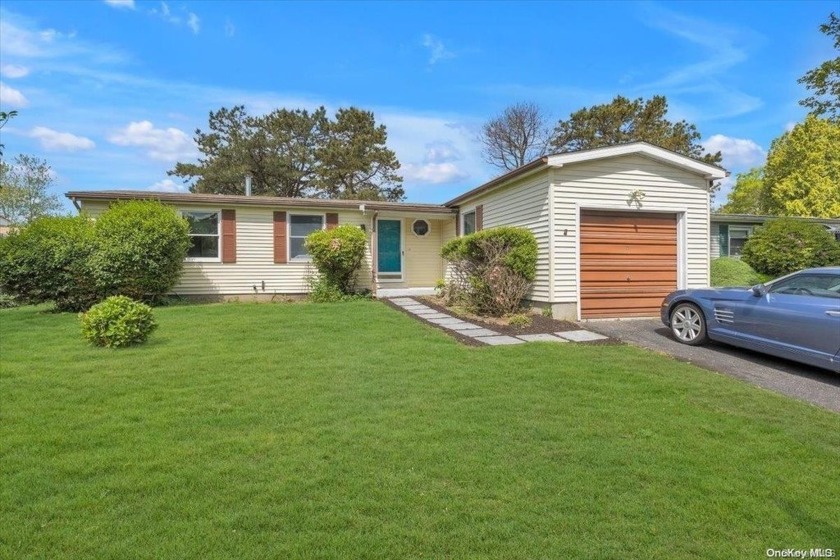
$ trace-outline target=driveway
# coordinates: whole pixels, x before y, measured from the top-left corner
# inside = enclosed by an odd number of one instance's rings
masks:
[[[585,324],[586,328],[624,341],[628,343],[668,354],[679,360],[686,361],[710,370],[726,374],[762,387],[840,413],[840,375],[824,370],[717,343],[710,343],[704,346],[694,347],[678,343],[671,336],[669,330],[657,319],[589,321]]]

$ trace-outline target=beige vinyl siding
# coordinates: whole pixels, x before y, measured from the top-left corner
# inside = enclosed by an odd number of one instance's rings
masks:
[[[577,301],[578,239],[578,214],[581,209],[611,209],[625,211],[636,209],[636,204],[628,205],[628,194],[641,189],[645,194],[640,212],[660,211],[677,214],[684,213],[684,223],[678,230],[679,243],[682,247],[685,287],[708,287],[709,247],[709,198],[706,180],[700,176],[637,154],[569,165],[551,170],[554,216],[554,301],[560,303],[572,303]]]
[[[549,257],[550,237],[549,185],[548,172],[544,171],[513,182],[509,185],[473,199],[464,200],[460,205],[461,215],[472,210],[478,205],[483,205],[483,229],[501,226],[515,226],[527,228],[535,235],[538,245],[538,258],[536,280],[527,298],[533,301],[550,302],[550,261]]]
[[[105,201],[85,201],[82,205],[82,212],[95,219],[109,208],[110,203]]]

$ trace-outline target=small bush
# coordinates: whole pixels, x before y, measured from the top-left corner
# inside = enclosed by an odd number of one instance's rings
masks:
[[[343,225],[329,230],[319,230],[312,233],[306,238],[305,245],[320,276],[315,286],[323,291],[328,292],[334,289],[343,295],[352,294],[355,289],[357,273],[365,256],[366,240],[366,235],[360,228],[354,225]]]
[[[82,334],[86,340],[98,346],[111,347],[122,347],[144,342],[157,326],[149,306],[131,299],[125,296],[111,296],[81,315]]]
[[[447,304],[452,305],[462,303],[479,314],[498,316],[517,312],[535,277],[538,247],[533,234],[527,229],[515,227],[500,227],[486,230],[452,240],[443,246],[441,255],[452,264],[452,277],[444,294]]]
[[[311,302],[318,303],[332,303],[342,301],[345,294],[336,286],[322,277],[318,277],[310,280],[308,297]]]
[[[542,317],[553,318],[553,312],[550,306],[542,309],[541,313]]]
[[[80,311],[86,309],[100,298],[87,265],[88,260],[94,249],[94,234],[93,223],[85,216],[70,217],[45,217],[37,219],[27,226],[11,233],[7,237],[0,239],[0,290],[23,303],[34,304],[53,301],[58,311]]]
[[[0,309],[5,309],[14,308],[19,306],[18,302],[14,296],[0,292]]]
[[[734,286],[751,286],[763,282],[765,278],[754,270],[745,262],[736,258],[726,257],[723,257],[712,260],[710,268],[711,282],[711,286],[717,287]]]
[[[745,244],[741,256],[742,260],[758,272],[775,277],[806,268],[836,265],[840,264],[840,245],[829,231],[820,224],[787,218],[779,218],[771,221],[755,231]]]
[[[508,321],[508,324],[513,327],[523,328],[531,325],[533,321],[528,315],[520,313],[521,314],[515,314],[511,316]]]
[[[156,201],[147,200],[143,201],[126,201],[115,204],[100,216],[95,222],[95,251],[88,262],[99,291],[104,295],[125,295],[138,300],[155,302],[170,292],[179,279],[190,244],[188,223],[171,207]]]

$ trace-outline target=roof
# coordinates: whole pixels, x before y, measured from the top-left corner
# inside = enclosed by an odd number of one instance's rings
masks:
[[[340,209],[359,209],[362,204],[366,210],[375,210],[410,211],[443,214],[453,214],[454,210],[438,204],[430,204],[358,200],[299,198],[260,196],[228,195],[121,190],[107,190],[103,191],[74,191],[66,193],[66,197],[72,200],[145,200],[152,199],[164,202],[187,204],[201,204],[276,207],[294,207]]]
[[[807,217],[783,216],[752,215],[750,214],[735,214],[711,213],[711,222],[719,222],[760,224],[772,219],[782,218],[782,217],[800,220],[809,221],[831,225],[836,225],[840,226],[840,218],[831,219],[827,218]]]
[[[456,205],[465,200],[501,185],[509,181],[549,167],[561,167],[565,165],[628,155],[641,155],[660,162],[682,168],[690,172],[700,175],[709,180],[719,180],[728,176],[729,172],[722,168],[645,142],[630,143],[565,153],[558,153],[542,157],[493,179],[445,203],[446,206]]]

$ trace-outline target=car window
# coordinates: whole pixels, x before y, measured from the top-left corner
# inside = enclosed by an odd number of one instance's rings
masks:
[[[772,293],[806,296],[811,296],[840,299],[840,279],[837,275],[825,274],[800,274],[773,283],[770,287],[768,291]]]

